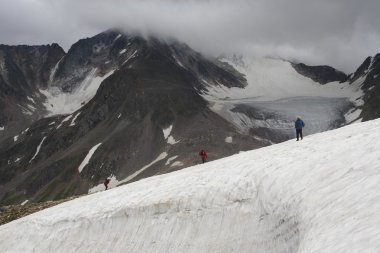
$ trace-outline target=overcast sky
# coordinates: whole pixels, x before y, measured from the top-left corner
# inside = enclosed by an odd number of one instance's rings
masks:
[[[0,0],[0,44],[48,44],[57,41],[66,51],[74,43],[81,38],[92,36],[109,28],[119,27],[129,31],[139,31],[145,34],[154,33],[163,37],[170,36],[185,42],[195,49],[204,53],[217,54],[224,52],[248,51],[258,55],[267,55],[295,59],[312,65],[323,64],[331,65],[348,73],[354,71],[366,57],[380,52],[380,0],[374,0],[177,0]]]

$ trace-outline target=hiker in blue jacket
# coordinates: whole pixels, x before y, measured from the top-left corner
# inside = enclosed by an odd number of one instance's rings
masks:
[[[296,131],[297,141],[299,141],[299,137],[301,137],[301,141],[303,139],[303,135],[302,130],[305,125],[303,121],[302,121],[300,117],[297,117],[297,120],[295,122],[295,127]]]

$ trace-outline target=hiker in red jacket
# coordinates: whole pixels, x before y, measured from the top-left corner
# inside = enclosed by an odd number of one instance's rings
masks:
[[[202,149],[199,153],[199,155],[202,159],[202,163],[205,163],[206,161],[207,155],[205,151],[203,150]]]
[[[106,178],[104,182],[105,190],[109,189],[108,188],[108,185],[110,181],[110,180],[108,177],[107,180]]]

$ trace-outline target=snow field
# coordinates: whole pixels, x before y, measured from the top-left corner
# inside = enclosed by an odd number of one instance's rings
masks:
[[[380,248],[380,173],[379,169],[380,155],[380,119],[370,122],[360,123],[308,137],[299,142],[292,140],[283,143],[236,155],[168,174],[145,179],[107,191],[89,195],[42,211],[4,225],[0,227],[1,248],[3,252],[188,252],[296,252],[300,253],[323,252],[378,252]]]
[[[60,114],[70,114],[76,111],[89,101],[95,96],[98,89],[103,81],[108,77],[113,74],[115,70],[113,70],[102,76],[99,76],[98,69],[96,68],[90,71],[86,78],[79,84],[73,92],[69,93],[63,92],[60,88],[51,86],[49,89],[39,91],[46,96],[46,100],[44,104],[49,113],[48,116]]]

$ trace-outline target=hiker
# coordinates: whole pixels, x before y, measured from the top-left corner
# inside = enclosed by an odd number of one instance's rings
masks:
[[[109,189],[108,188],[108,185],[110,181],[110,180],[108,177],[107,180],[106,178],[104,182],[105,190]]]
[[[296,119],[295,124],[296,133],[297,141],[299,141],[299,137],[300,137],[302,141],[303,138],[303,135],[302,130],[304,126],[305,128],[305,125],[303,121],[302,121],[300,117],[297,117],[297,121]]]
[[[202,163],[205,163],[206,161],[207,155],[205,151],[203,150],[202,149],[199,153],[199,155],[202,159]]]

